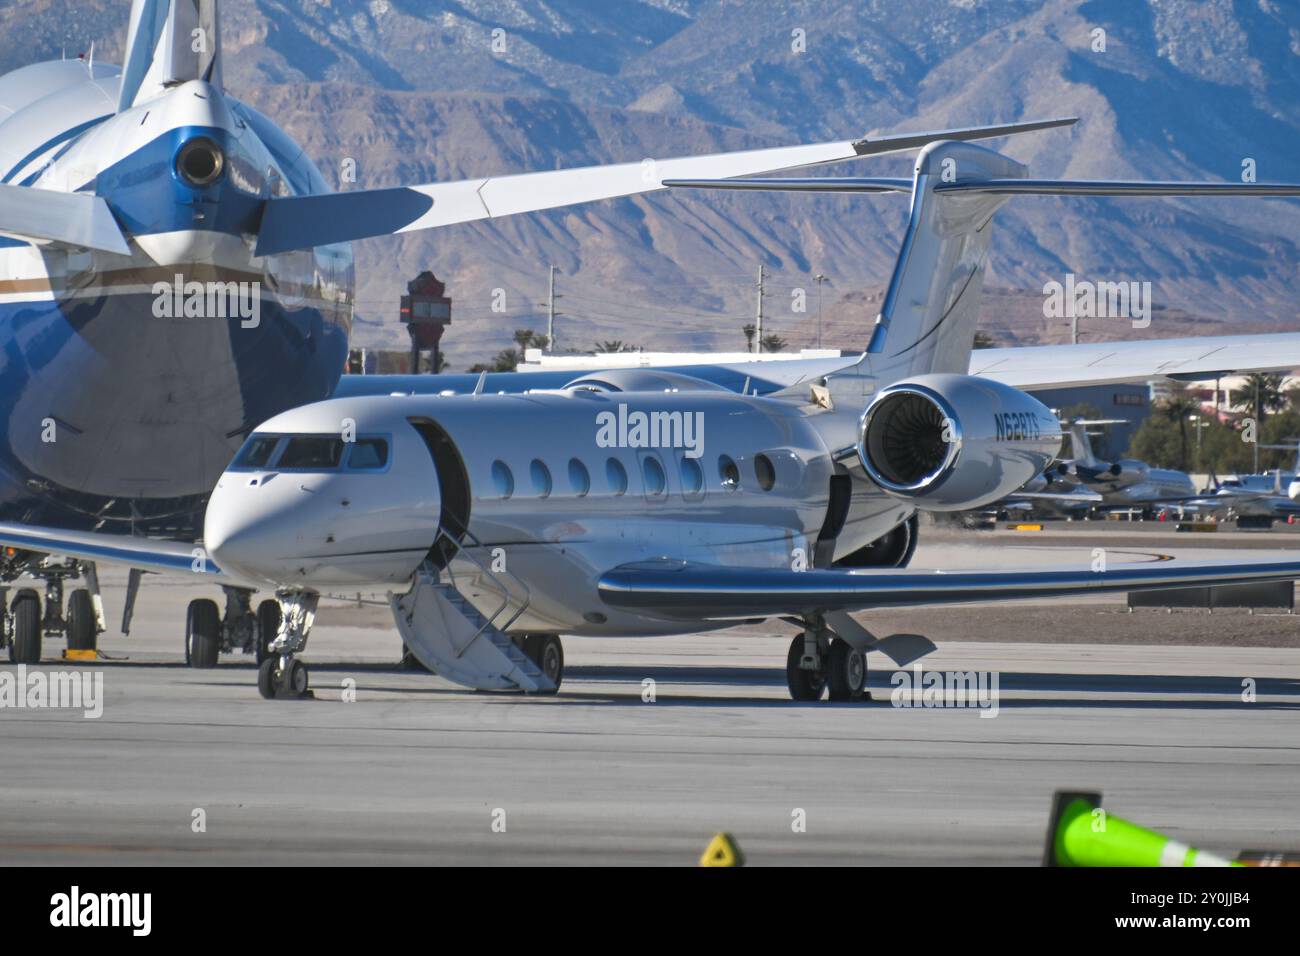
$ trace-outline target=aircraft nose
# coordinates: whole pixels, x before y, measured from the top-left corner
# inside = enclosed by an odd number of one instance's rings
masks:
[[[384,471],[302,473],[291,470],[258,472],[227,470],[211,495],[205,518],[204,547],[223,572],[254,585],[318,589],[339,586],[385,586],[407,582],[435,543],[440,516],[440,500],[435,487],[420,486],[418,494],[404,494],[400,482],[395,486]]]
[[[289,571],[284,562],[290,555],[291,536],[284,523],[296,504],[276,489],[261,487],[271,479],[277,480],[285,476],[226,473],[211,495],[205,516],[204,545],[210,556],[225,571],[239,577],[263,582],[282,583]],[[269,493],[257,496],[258,489]]]

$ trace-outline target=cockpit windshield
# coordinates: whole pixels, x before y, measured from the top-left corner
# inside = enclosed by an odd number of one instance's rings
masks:
[[[389,461],[389,443],[387,437],[365,436],[347,442],[339,435],[276,435],[255,433],[248,439],[231,466],[231,470],[242,471],[287,470],[311,472],[356,471],[383,471]]]
[[[342,438],[323,436],[295,436],[289,438],[277,462],[277,467],[281,469],[301,469],[317,471],[336,469],[341,463],[344,444]]]
[[[267,467],[279,444],[279,436],[253,435],[245,444],[235,461],[235,465],[240,467],[254,469]]]

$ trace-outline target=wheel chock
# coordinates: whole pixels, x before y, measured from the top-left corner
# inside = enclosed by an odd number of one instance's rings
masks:
[[[734,838],[729,832],[721,832],[713,837],[699,860],[699,865],[703,867],[738,867],[743,866],[745,861],[744,856]]]

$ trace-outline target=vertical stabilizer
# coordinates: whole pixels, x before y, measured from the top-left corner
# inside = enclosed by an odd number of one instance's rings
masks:
[[[1068,427],[1074,463],[1088,467],[1096,467],[1100,464],[1095,457],[1088,431],[1088,422],[1081,420],[1077,420],[1069,423]]]
[[[928,373],[967,373],[979,310],[993,215],[1008,197],[989,193],[936,193],[936,187],[951,183],[1025,178],[1027,168],[992,150],[966,143],[942,140],[923,148],[916,161],[909,223],[881,311],[877,317],[865,358],[874,375],[892,379]]]
[[[118,111],[122,112],[161,94],[171,87],[187,81],[200,80],[221,89],[221,44],[217,0],[134,0],[131,16]]]

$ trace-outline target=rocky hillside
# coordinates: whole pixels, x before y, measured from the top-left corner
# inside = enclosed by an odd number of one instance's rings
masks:
[[[1058,115],[1080,115],[1078,126],[996,144],[1043,176],[1235,179],[1252,159],[1259,179],[1300,179],[1300,7],[1277,0],[1074,0],[771,2],[755,0],[225,0],[223,11],[229,88],[278,119],[335,180],[345,158],[357,161],[361,187],[821,139]],[[769,270],[768,324],[795,345],[816,342],[816,273],[824,274],[822,338],[826,345],[859,346],[892,265],[907,208],[905,200],[674,193],[361,244],[358,340],[371,344],[400,342],[395,306],[404,281],[428,267],[447,280],[458,305],[447,348],[456,364],[469,364],[502,346],[517,326],[541,328],[547,264],[560,268],[560,345],[580,348],[610,337],[658,348],[735,347],[754,309],[758,264]],[[991,272],[985,323],[998,338],[1020,341],[1063,338],[1066,326],[1042,319],[1042,284],[1072,271],[1082,278],[1150,280],[1158,310],[1148,336],[1295,326],[1300,205],[1293,201],[1025,199],[1000,212]],[[96,44],[97,58],[121,56],[128,6],[125,0],[8,0],[0,9],[0,70]],[[879,159],[837,169],[878,175],[906,172],[906,159]],[[1136,333],[1124,322],[1087,323],[1092,336],[1127,337]],[[495,289],[505,289],[505,312],[491,311]],[[804,289],[804,312],[792,310]]]

